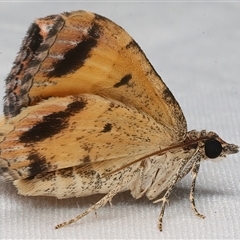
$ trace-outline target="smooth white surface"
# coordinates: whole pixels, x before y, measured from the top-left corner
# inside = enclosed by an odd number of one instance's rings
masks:
[[[19,3],[4,3],[0,2],[0,95],[2,99],[4,88],[4,81],[11,68],[17,52],[27,29],[35,18],[63,12],[82,9],[98,13],[111,19],[127,30],[142,48],[155,68],[179,102],[187,120],[189,129],[205,129],[214,131],[227,141],[240,145],[240,60],[240,3],[123,3],[71,2]],[[75,224],[58,230],[54,229],[55,224],[69,219],[87,208],[98,200],[101,196],[74,199],[58,200],[52,198],[19,196],[11,183],[0,183],[0,238],[11,239],[116,239],[169,239],[180,238],[203,239],[235,239],[240,238],[240,153],[217,163],[209,161],[201,165],[200,172],[197,182],[196,203],[199,211],[207,216],[204,220],[197,218],[192,211],[188,198],[191,179],[189,175],[178,184],[170,198],[170,206],[166,208],[162,234],[157,228],[157,220],[160,209],[160,204],[153,204],[145,198],[138,200],[133,199],[129,193],[119,194],[113,201],[113,207],[107,206],[97,211],[97,219],[94,212]]]

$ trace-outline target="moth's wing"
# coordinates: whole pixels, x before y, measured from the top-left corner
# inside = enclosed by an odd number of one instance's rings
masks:
[[[150,116],[141,111],[117,101],[103,98],[97,95],[85,94],[75,97],[51,98],[40,103],[34,106],[30,106],[25,109],[17,116],[9,119],[1,129],[1,133],[4,137],[0,145],[1,152],[0,157],[0,167],[1,175],[10,180],[19,179],[24,179],[42,173],[75,166],[109,161],[109,168],[113,169],[114,167],[118,169],[135,160],[168,146],[171,142],[171,137],[168,129],[165,125],[160,125]]]
[[[91,93],[117,100],[144,112],[169,129],[169,134],[174,141],[182,140],[186,132],[186,122],[180,107],[172,94],[155,71],[138,45],[125,30],[108,19],[93,13],[81,11],[76,11],[59,15],[55,15],[36,20],[30,27],[14,66],[6,81],[7,88],[6,93],[4,111],[6,116],[9,117],[19,114],[21,108],[29,105],[33,105],[42,100],[53,96],[60,97],[85,93]]]

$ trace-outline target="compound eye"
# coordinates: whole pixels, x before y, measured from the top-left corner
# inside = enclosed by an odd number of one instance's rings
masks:
[[[221,154],[222,150],[222,146],[220,142],[214,139],[210,139],[205,142],[205,153],[207,157],[212,159],[216,158]]]

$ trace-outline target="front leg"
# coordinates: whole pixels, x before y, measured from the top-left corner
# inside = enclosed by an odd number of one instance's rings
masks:
[[[196,208],[195,203],[195,191],[196,179],[199,171],[200,165],[200,163],[201,159],[199,158],[195,163],[194,161],[194,165],[193,165],[191,173],[192,173],[192,183],[190,193],[190,201],[193,212],[194,210],[195,215],[196,215],[204,219],[205,217],[204,215],[200,214]]]
[[[169,198],[172,191],[177,182],[186,174],[184,170],[187,164],[192,164],[193,160],[194,160],[193,158],[189,160],[188,157],[187,159],[183,159],[183,160],[180,165],[177,172],[173,175],[172,180],[170,185],[167,189],[163,197],[162,198],[155,201],[153,202],[155,203],[162,202],[161,211],[159,215],[158,222],[158,226],[160,231],[162,231],[162,223],[165,210],[166,204],[167,203],[169,202]],[[184,175],[183,174],[184,172]]]

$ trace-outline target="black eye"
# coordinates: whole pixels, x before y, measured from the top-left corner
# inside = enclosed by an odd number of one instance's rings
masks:
[[[214,139],[210,139],[205,142],[205,153],[208,158],[212,158],[212,159],[217,157],[221,154],[222,150],[222,146],[219,141],[218,141]]]

